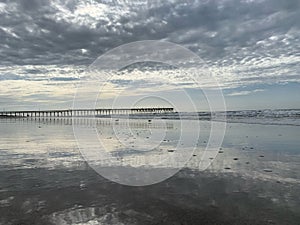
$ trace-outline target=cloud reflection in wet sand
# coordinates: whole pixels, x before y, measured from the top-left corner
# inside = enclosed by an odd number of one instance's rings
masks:
[[[122,186],[102,178],[87,166],[80,155],[73,136],[71,124],[66,120],[51,121],[47,120],[36,121],[24,120],[1,120],[1,137],[0,146],[1,162],[0,177],[1,181],[0,204],[1,223],[6,224],[113,224],[177,224],[199,224],[200,220],[204,224],[245,224],[296,224],[299,219],[299,177],[297,166],[299,162],[299,142],[296,135],[300,128],[295,126],[230,124],[222,147],[210,168],[204,172],[197,171],[197,167],[208,137],[209,123],[205,121],[201,123],[202,131],[197,147],[186,167],[173,177],[161,183],[147,187],[132,187]],[[134,152],[126,151],[119,148],[111,148],[112,152],[121,157],[130,159],[144,154],[150,158],[155,156],[160,151]],[[98,126],[109,146],[115,146],[111,131],[111,122],[107,119],[102,119]],[[149,120],[136,120],[135,129],[145,130],[144,136],[150,135],[145,131]],[[172,148],[172,135],[165,141],[165,154],[176,153],[166,151]],[[168,126],[173,129],[177,126],[176,121],[170,121]],[[157,170],[167,170],[167,168],[157,168]],[[155,129],[160,129],[159,123]]]

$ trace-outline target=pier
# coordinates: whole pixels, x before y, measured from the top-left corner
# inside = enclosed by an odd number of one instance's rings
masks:
[[[78,109],[56,110],[46,110],[32,111],[28,110],[22,111],[1,111],[0,113],[0,117],[57,117],[89,117],[93,116],[94,117],[101,116],[124,115],[144,114],[151,113],[155,113],[159,114],[164,113],[174,112],[174,108],[165,108],[161,107],[163,108],[130,108],[108,109]]]

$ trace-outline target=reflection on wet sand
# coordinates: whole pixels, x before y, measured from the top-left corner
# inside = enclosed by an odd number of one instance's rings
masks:
[[[199,166],[209,135],[209,122],[201,122],[201,134],[195,150],[190,153],[189,159],[184,168],[175,175],[160,183],[144,187],[131,187],[117,184],[102,177],[89,167],[80,154],[73,134],[72,119],[43,120],[19,119],[2,119],[1,123],[0,158],[0,224],[161,224],[259,224],[298,225],[300,220],[300,197],[299,150],[300,144],[298,139],[299,127],[278,125],[269,126],[263,125],[229,124],[223,145],[218,151],[217,158],[208,159],[213,162],[207,171],[200,171]],[[124,172],[136,169],[140,172],[147,169],[139,167],[146,162],[133,160],[144,158],[151,165],[157,160],[156,156],[168,156],[182,153],[184,148],[189,149],[194,145],[187,141],[182,148],[175,149],[180,129],[180,121],[132,120],[129,125],[126,121],[113,119],[99,119],[95,121],[80,119],[76,124],[80,126],[95,126],[112,156],[119,159],[118,164],[97,164],[100,169],[112,172],[117,169]],[[153,133],[165,130],[167,135],[162,139],[162,145],[150,151],[137,151],[148,141],[152,143]],[[175,162],[150,169],[158,174],[167,173],[176,167]],[[134,147],[126,148],[116,143],[120,140]],[[115,126],[117,131],[118,139],[114,135]],[[187,131],[193,133],[193,126]]]
[[[103,179],[94,172],[95,171],[83,167],[71,170],[58,170],[36,169],[1,171],[1,191],[0,195],[2,200],[0,210],[2,224],[144,224],[248,224],[259,225],[264,224],[297,225],[300,218],[299,197],[299,186],[291,186],[287,184],[245,178],[228,174],[218,174],[206,172],[198,172],[186,169],[181,171],[173,177],[161,183],[145,187],[130,187],[117,184]]]
[[[91,118],[85,117],[87,118],[75,118],[77,117],[71,118],[49,118],[51,117],[39,118],[32,117],[28,118],[3,118],[1,119],[1,123],[9,123],[30,124],[34,123],[41,124],[63,125],[93,126],[110,127],[115,124],[121,126],[127,126],[129,122],[125,119],[122,120],[113,118],[105,119]],[[144,120],[129,120],[130,122],[130,127],[133,128],[160,128],[173,129],[173,125],[172,121],[170,122],[166,121],[166,126],[162,126],[162,124],[160,123],[152,123],[152,120],[147,120],[147,122]]]

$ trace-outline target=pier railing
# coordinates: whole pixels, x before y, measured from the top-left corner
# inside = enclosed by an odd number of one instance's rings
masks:
[[[124,115],[137,114],[158,113],[158,114],[163,113],[174,112],[174,108],[121,108],[117,109],[78,109],[56,110],[50,110],[28,111],[29,110],[21,111],[0,111],[0,117],[54,117],[80,117],[93,116],[97,116]]]

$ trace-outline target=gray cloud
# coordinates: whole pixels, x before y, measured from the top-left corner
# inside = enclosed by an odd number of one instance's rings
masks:
[[[3,73],[5,74],[1,74],[0,77],[0,81],[7,80],[12,80],[10,81],[15,80],[23,80],[28,78],[26,76],[22,76],[11,73]]]
[[[228,0],[218,1],[213,0],[205,1],[201,0],[191,1],[131,1],[92,1],[91,7],[86,1],[78,0],[70,0],[66,1],[58,0],[19,0],[17,1],[2,1],[0,8],[0,40],[2,64],[75,64],[79,63],[84,64],[91,62],[100,54],[116,46],[133,41],[149,39],[163,39],[182,44],[194,51],[208,61],[221,63],[226,65],[243,59],[247,57],[261,57],[265,55],[296,54],[299,47],[299,33],[300,9],[298,0],[283,0],[247,1]],[[231,61],[222,62],[223,58]],[[248,54],[252,52],[257,55]],[[272,48],[276,44],[276,49]]]
[[[85,67],[94,61],[101,54],[115,47],[128,42],[153,39],[170,41],[185,46],[203,58],[224,88],[233,88],[264,83],[300,82],[300,4],[299,0],[197,0],[193,1],[183,0],[137,0],[133,1],[121,0],[93,0],[89,1],[79,0],[0,0],[0,81],[4,82],[8,80],[41,81],[49,80],[49,84],[62,82],[67,83],[76,81],[81,75]],[[111,83],[121,86],[131,82],[130,77],[125,77],[124,80],[116,79]]]

